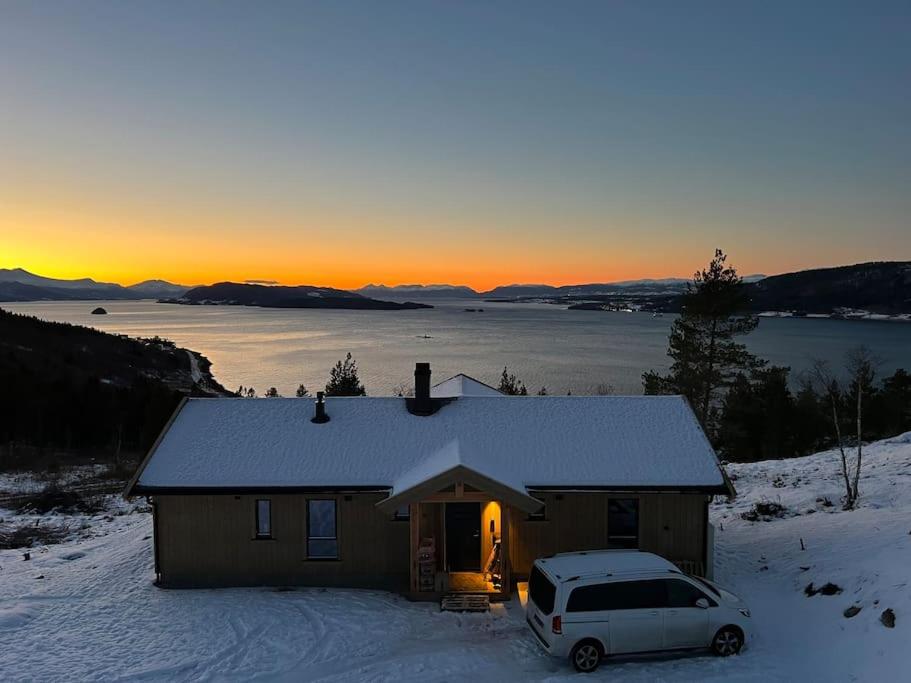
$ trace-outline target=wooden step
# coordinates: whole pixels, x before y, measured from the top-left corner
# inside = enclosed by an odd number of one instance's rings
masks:
[[[447,593],[441,600],[441,611],[464,612],[488,612],[490,608],[489,596],[485,595],[465,593]]]

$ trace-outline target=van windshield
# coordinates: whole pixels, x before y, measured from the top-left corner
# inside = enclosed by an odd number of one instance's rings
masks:
[[[529,596],[541,612],[545,615],[550,615],[554,608],[556,589],[547,577],[537,566],[533,566],[530,576],[529,583]]]

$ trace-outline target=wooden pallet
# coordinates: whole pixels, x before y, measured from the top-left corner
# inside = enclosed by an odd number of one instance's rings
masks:
[[[443,596],[441,600],[441,611],[464,612],[488,612],[490,608],[489,596],[476,594],[462,593],[450,593]]]

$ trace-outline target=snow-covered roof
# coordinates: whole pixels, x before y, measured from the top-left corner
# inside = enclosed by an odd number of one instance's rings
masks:
[[[684,398],[671,396],[577,396],[515,397],[499,395],[495,397],[462,397],[445,402],[434,415],[418,416],[409,412],[403,398],[334,397],[325,399],[330,422],[313,424],[314,400],[307,398],[194,398],[186,401],[153,451],[128,494],[167,489],[345,488],[375,488],[397,492],[456,466],[462,466],[514,489],[690,489],[723,492],[725,483],[715,455]]]
[[[460,373],[435,385],[431,389],[431,397],[438,398],[444,398],[470,396],[498,396],[503,395],[497,389],[467,375]]]

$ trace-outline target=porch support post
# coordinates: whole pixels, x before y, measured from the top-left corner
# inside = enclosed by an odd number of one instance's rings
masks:
[[[511,529],[511,513],[510,506],[504,502],[501,506],[501,542],[500,546],[501,560],[501,579],[502,583],[501,592],[505,592],[508,596],[511,592],[511,571],[509,538]]]

